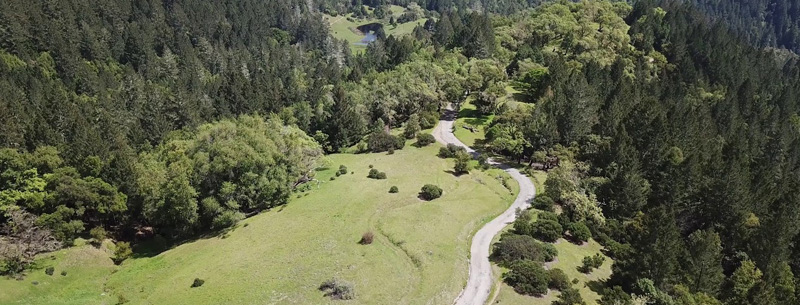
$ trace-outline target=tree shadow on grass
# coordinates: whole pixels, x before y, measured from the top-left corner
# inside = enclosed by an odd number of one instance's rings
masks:
[[[586,287],[587,287],[592,291],[602,295],[603,290],[606,288],[606,281],[602,280],[591,280],[593,281],[588,281],[585,283]]]

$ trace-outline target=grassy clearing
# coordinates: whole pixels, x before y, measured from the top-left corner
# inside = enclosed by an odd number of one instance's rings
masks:
[[[134,304],[251,304],[255,303],[306,304],[334,303],[316,289],[323,281],[334,277],[354,283],[356,299],[348,303],[383,303],[389,300],[398,304],[448,304],[457,296],[467,278],[469,241],[474,232],[487,221],[503,211],[516,195],[504,187],[495,176],[505,174],[495,170],[477,171],[456,178],[450,173],[454,161],[437,158],[438,144],[419,149],[409,145],[393,154],[331,155],[331,167],[319,173],[320,186],[294,197],[287,206],[249,218],[228,234],[189,242],[155,256],[130,259],[118,267],[113,265],[105,252],[86,246],[67,249],[55,253],[56,275],[45,286],[44,270],[37,271],[21,282],[8,279],[0,279],[0,304],[63,304],[66,299],[78,304],[106,304],[116,302],[120,295]],[[429,203],[416,198],[420,187],[427,183],[437,184],[445,190],[442,197]],[[370,164],[388,174],[387,180],[367,179]],[[368,231],[375,232],[375,241],[370,245],[358,245],[361,235]],[[329,180],[341,163],[354,173]],[[189,288],[194,278],[205,279],[203,287]],[[69,276],[55,279],[62,268],[67,268]],[[391,195],[388,191],[392,185],[399,187],[399,193]],[[40,280],[39,286],[32,286],[31,280]]]
[[[602,246],[592,239],[586,245],[577,245],[563,239],[560,239],[555,245],[559,253],[556,262],[546,263],[550,269],[558,268],[563,270],[571,279],[576,278],[580,281],[572,286],[579,290],[583,298],[587,304],[596,304],[600,297],[596,292],[590,289],[590,285],[609,278],[611,274],[611,266],[613,262],[608,256],[600,268],[596,269],[589,274],[584,274],[578,271],[577,267],[581,265],[583,257],[601,253]],[[503,304],[514,305],[519,304],[548,305],[558,298],[558,291],[552,291],[548,294],[539,298],[519,294],[511,287],[501,281],[500,276],[508,270],[494,265],[493,272],[497,279],[499,287],[495,293],[495,300],[492,304]]]
[[[472,98],[468,98],[461,106],[458,116],[454,125],[454,133],[457,138],[465,144],[471,147],[477,147],[481,146],[484,139],[486,130],[493,119],[495,115],[483,115],[478,112],[476,106],[471,103]],[[463,127],[467,125],[471,126],[475,128],[475,132],[469,130]]]
[[[364,19],[352,18],[352,14],[349,14],[341,16],[336,16],[324,15],[330,26],[331,33],[335,38],[347,41],[350,45],[352,51],[355,53],[365,50],[367,46],[359,45],[354,45],[363,39],[364,35],[357,30],[357,27],[366,24],[378,22],[384,24],[384,30],[387,36],[392,35],[398,37],[412,33],[414,28],[418,25],[423,25],[427,21],[426,17],[415,21],[396,25],[396,26],[389,25],[389,18],[382,19],[368,18]],[[396,18],[403,14],[405,9],[399,6],[393,5],[390,10]],[[349,17],[353,21],[348,20]]]

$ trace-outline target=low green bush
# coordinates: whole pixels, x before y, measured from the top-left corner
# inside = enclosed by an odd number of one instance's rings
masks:
[[[119,242],[115,244],[114,255],[112,259],[115,264],[119,265],[125,260],[132,256],[132,250],[128,242]]]
[[[430,184],[426,184],[421,188],[420,197],[425,200],[433,200],[442,196],[443,190],[439,187],[435,185]]]
[[[199,278],[195,278],[191,286],[189,287],[194,288],[199,287],[203,285],[205,281],[204,280]]]
[[[417,134],[416,139],[417,140],[415,144],[418,147],[422,147],[427,146],[435,142],[436,141],[433,135],[425,133],[421,133]]]
[[[550,279],[548,286],[553,289],[562,290],[571,286],[569,278],[563,270],[556,268],[548,271]]]
[[[45,269],[45,274],[49,275],[47,276],[52,276],[54,273],[54,269],[55,271],[54,267],[50,266]]]
[[[389,191],[389,193],[398,193],[399,191],[398,187],[396,186],[392,186]]]

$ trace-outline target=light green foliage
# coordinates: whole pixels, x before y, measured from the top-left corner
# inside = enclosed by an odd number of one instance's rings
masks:
[[[761,280],[763,274],[757,267],[753,261],[746,260],[741,262],[741,264],[729,278],[731,290],[730,294],[731,298],[728,303],[736,305],[742,305],[750,303],[748,299],[750,292]]]
[[[242,212],[257,211],[286,203],[293,186],[312,178],[314,168],[318,167],[322,154],[320,146],[296,127],[284,126],[277,117],[267,120],[254,116],[243,116],[235,120],[226,120],[201,126],[195,134],[172,140],[150,153],[143,153],[137,166],[137,184],[144,201],[144,214],[150,221],[168,228],[173,235],[191,234],[195,229],[220,228],[228,227],[243,218]],[[198,205],[198,200],[202,200],[203,204]]]
[[[130,244],[127,242],[118,242],[115,244],[113,260],[116,264],[120,264],[125,260],[132,256],[132,250]]]
[[[469,173],[472,166],[470,162],[472,161],[472,156],[465,151],[458,151],[455,155],[455,160],[454,171],[456,174],[460,174]]]

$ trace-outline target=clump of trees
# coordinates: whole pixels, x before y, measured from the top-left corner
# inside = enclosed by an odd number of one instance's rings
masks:
[[[441,158],[454,158],[460,152],[467,153],[465,148],[451,143],[450,143],[443,147],[439,149],[438,156]]]
[[[433,135],[425,133],[418,133],[416,137],[416,141],[415,145],[418,147],[424,147],[429,145],[435,142],[436,141]]]
[[[598,253],[592,256],[588,256],[584,257],[582,261],[582,265],[577,268],[580,272],[589,274],[594,269],[598,268],[602,265],[605,260],[605,256]]]
[[[547,292],[550,279],[549,275],[540,262],[528,260],[521,260],[513,262],[510,266],[510,270],[503,275],[504,281],[514,288],[518,293],[535,296],[541,296]]]
[[[382,179],[386,179],[387,177],[385,172],[382,172],[374,168],[372,168],[368,173],[368,178],[382,180]]]

